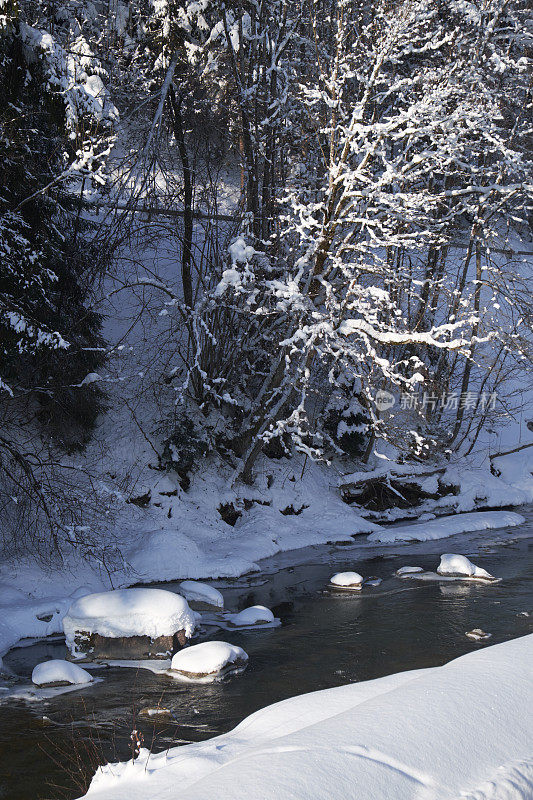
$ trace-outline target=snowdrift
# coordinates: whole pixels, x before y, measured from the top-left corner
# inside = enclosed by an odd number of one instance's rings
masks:
[[[450,536],[479,530],[500,528],[519,525],[525,522],[525,518],[521,515],[511,511],[489,511],[485,512],[475,512],[460,514],[422,522],[380,530],[370,534],[367,538],[370,541],[388,544],[405,541],[425,541],[434,540]]]
[[[338,798],[365,800],[458,800],[519,800],[533,797],[533,716],[530,712],[533,700],[533,634],[509,642],[473,652],[441,667],[402,673],[367,682],[302,695],[271,706],[253,714],[230,733],[202,743],[175,748],[153,756],[144,749],[136,762],[108,765],[97,771],[86,797],[92,800],[147,800],[158,796],[186,800],[289,800],[332,800]]]

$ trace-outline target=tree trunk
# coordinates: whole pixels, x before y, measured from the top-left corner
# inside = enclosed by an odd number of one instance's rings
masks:
[[[192,257],[193,227],[193,176],[186,147],[181,109],[181,101],[177,99],[173,86],[169,88],[169,97],[172,113],[173,129],[176,139],[182,167],[184,186],[184,219],[182,253],[182,281],[184,302],[190,309],[193,304],[193,292],[191,271]]]

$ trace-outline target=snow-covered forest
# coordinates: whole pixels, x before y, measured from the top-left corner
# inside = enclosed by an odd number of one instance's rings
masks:
[[[0,656],[22,638],[58,634],[75,589],[116,590],[140,582],[236,577],[260,568],[259,561],[285,551],[368,536],[368,544],[422,541],[522,523],[509,509],[533,503],[533,81],[533,16],[526,0],[0,0],[0,605],[12,610],[0,624]]]

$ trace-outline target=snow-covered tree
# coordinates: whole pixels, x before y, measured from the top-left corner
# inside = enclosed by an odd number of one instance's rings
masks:
[[[434,395],[436,387],[453,388],[442,376],[460,378],[459,394],[467,393],[474,370],[479,374],[478,387],[509,349],[510,337],[517,335],[486,309],[496,301],[512,306],[516,297],[508,271],[490,254],[495,242],[520,233],[531,197],[530,162],[527,153],[531,99],[527,75],[525,6],[489,0],[478,7],[468,3],[439,4],[430,0],[366,4],[344,1],[328,5],[327,15],[319,2],[310,4],[297,30],[298,58],[283,67],[291,79],[289,90],[300,104],[291,119],[308,122],[305,159],[293,160],[290,178],[277,199],[280,228],[276,243],[265,249],[257,239],[236,241],[220,283],[204,298],[196,359],[213,402],[233,421],[233,445],[243,462],[238,474],[251,481],[254,461],[268,439],[287,432],[300,449],[315,455],[324,451],[323,416],[325,385],[345,387],[347,408],[356,400],[374,436],[388,438],[407,452],[423,455],[436,435],[442,448],[454,446],[465,419],[465,406],[458,406],[455,423],[427,402],[417,420],[398,411],[383,416],[375,401],[378,390]],[[204,349],[211,351],[215,340],[217,356],[210,374],[202,360]],[[220,331],[220,315],[227,317]]]
[[[107,95],[98,65],[74,15],[67,15],[68,5],[51,11],[39,4],[4,2],[0,5],[0,369],[0,412],[3,425],[0,446],[2,481],[0,491],[2,515],[10,520],[3,530],[15,530],[20,546],[31,525],[15,525],[12,518],[39,519],[31,536],[33,543],[41,541],[45,551],[48,539],[40,533],[42,521],[50,530],[59,523],[63,511],[57,499],[66,480],[59,477],[61,457],[50,444],[50,439],[69,450],[81,447],[102,406],[102,392],[85,377],[103,363],[99,316],[89,308],[95,283],[105,260],[105,249],[93,241],[94,231],[81,215],[77,198],[84,187],[103,184],[105,160],[113,141],[113,128],[117,114]]]

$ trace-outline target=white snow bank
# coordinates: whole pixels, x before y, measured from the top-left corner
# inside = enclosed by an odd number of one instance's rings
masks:
[[[492,575],[485,570],[472,563],[468,558],[463,555],[457,554],[443,554],[436,572],[440,575],[459,575],[479,578],[494,579]]]
[[[259,561],[281,552],[329,542],[345,541],[355,535],[379,530],[379,526],[361,517],[358,512],[344,503],[337,490],[331,487],[331,475],[325,466],[313,463],[306,466],[304,480],[300,479],[304,462],[297,459],[293,463],[295,481],[287,480],[287,466],[282,462],[267,462],[260,467],[264,475],[273,474],[273,484],[268,489],[265,476],[250,492],[250,497],[258,501],[249,511],[244,511],[234,527],[223,521],[218,510],[221,502],[231,502],[240,508],[239,499],[229,487],[234,473],[218,464],[207,464],[205,469],[194,475],[189,491],[175,496],[158,495],[161,507],[141,510],[129,503],[124,513],[136,515],[135,524],[123,529],[128,542],[123,550],[126,562],[132,567],[137,581],[169,580],[184,579],[201,580],[211,577],[235,577],[260,568]],[[280,511],[290,507],[303,510],[299,514],[285,515]]]
[[[523,452],[494,460],[494,465],[501,473],[502,477],[494,476],[487,468],[473,469],[454,467],[448,467],[441,480],[445,483],[455,485],[458,489],[458,494],[454,497],[444,496],[436,505],[445,505],[452,502],[458,512],[466,512],[482,507],[489,507],[493,508],[526,504],[533,501],[533,482],[530,447]]]
[[[194,632],[199,615],[191,610],[186,600],[180,595],[162,589],[133,588],[91,594],[77,600],[72,604],[63,620],[63,625],[67,646],[73,648],[75,632],[81,630],[113,638],[145,635],[155,639],[161,636],[171,635],[183,629],[189,638]]]
[[[201,676],[206,677],[217,677],[221,672],[225,671],[233,665],[243,667],[248,660],[248,654],[241,648],[222,641],[209,641],[185,648],[174,655],[171,664],[171,670],[187,677]]]
[[[31,597],[13,585],[7,584],[0,584],[0,657],[23,638],[42,638],[63,632],[62,625],[62,620],[72,601],[84,588],[78,589],[69,596],[47,596],[36,599]]]
[[[234,731],[205,742],[178,747],[156,755],[144,749],[136,762],[108,765],[98,770],[86,796],[92,800],[145,800],[149,797],[175,797],[178,792],[181,800],[249,800],[254,797],[263,800],[329,800],[341,798],[412,800],[455,800],[459,797],[478,800],[527,800],[533,795],[533,761],[530,744],[533,738],[531,662],[533,657],[533,635],[467,654],[441,667],[403,673],[292,698],[259,711],[242,722]]]
[[[338,573],[334,575],[330,578],[330,585],[337,586],[343,588],[361,588],[364,579],[359,573],[349,571],[348,572]]]
[[[439,518],[434,520],[380,530],[370,534],[367,540],[388,543],[402,541],[425,541],[439,539],[458,534],[480,530],[519,525],[525,522],[525,518],[519,514],[507,511],[488,511],[484,512],[474,512]]]
[[[261,605],[256,605],[247,608],[238,613],[229,615],[228,620],[233,626],[238,627],[255,626],[262,623],[274,623],[276,618],[274,616],[271,610]]]
[[[91,674],[77,665],[63,660],[51,660],[37,665],[33,670],[32,675],[32,681],[35,685],[40,686],[53,683],[65,683],[74,685],[91,683],[94,680]]]
[[[179,588],[182,595],[189,601],[194,602],[201,602],[215,607],[224,608],[224,599],[222,595],[218,590],[211,586],[201,582],[188,580],[180,583]]]

